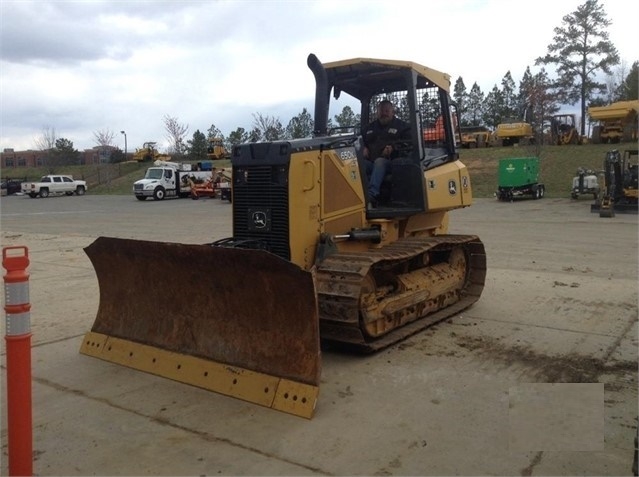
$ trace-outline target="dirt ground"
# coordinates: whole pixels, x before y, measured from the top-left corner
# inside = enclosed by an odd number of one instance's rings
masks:
[[[314,419],[306,420],[78,354],[83,335],[92,327],[99,300],[98,282],[83,249],[100,235],[188,243],[204,243],[231,235],[231,204],[214,199],[138,202],[131,196],[94,196],[37,199],[15,196],[1,198],[1,246],[23,245],[29,249],[32,344],[34,474],[43,475],[630,475],[637,413],[638,281],[638,239],[637,214],[603,218],[589,211],[591,200],[547,199],[507,203],[489,199],[476,200],[472,207],[452,212],[450,232],[478,235],[485,245],[489,270],[483,295],[473,307],[380,353],[363,357],[324,351],[319,399]],[[7,476],[6,352],[2,351],[2,474]],[[167,276],[166,293],[180,288]]]

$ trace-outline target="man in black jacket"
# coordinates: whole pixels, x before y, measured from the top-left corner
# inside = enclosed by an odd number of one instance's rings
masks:
[[[410,125],[395,116],[394,106],[390,100],[384,100],[378,104],[377,113],[377,119],[369,124],[362,134],[364,142],[364,156],[367,160],[366,167],[366,172],[369,178],[369,203],[376,208],[379,197],[381,184],[390,167],[391,160],[395,157],[396,149],[393,145],[397,140],[410,140]]]

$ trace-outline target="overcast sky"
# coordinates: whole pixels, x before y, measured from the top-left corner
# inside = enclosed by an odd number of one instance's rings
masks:
[[[252,129],[254,112],[279,118],[284,126],[304,108],[313,113],[314,78],[305,61],[312,52],[323,62],[359,57],[408,60],[448,73],[454,82],[461,75],[468,90],[476,81],[486,95],[510,71],[517,86],[527,66],[536,74],[535,59],[545,54],[553,39],[553,29],[561,25],[563,16],[572,13],[586,0],[432,0],[410,1],[399,0],[247,1],[22,1],[0,0],[0,127],[0,148],[37,149],[35,141],[46,127],[72,142],[79,151],[96,146],[94,131],[114,131],[114,145],[124,149],[124,137],[119,131],[126,131],[129,153],[146,141],[157,141],[162,148],[167,144],[163,118],[166,114],[189,126],[188,139],[198,129],[204,134],[213,123],[226,136],[238,127]],[[639,58],[638,32],[639,2],[624,0],[599,0],[612,24],[608,29],[610,38],[628,67]]]

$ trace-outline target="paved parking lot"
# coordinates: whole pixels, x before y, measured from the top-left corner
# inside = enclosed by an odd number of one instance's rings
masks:
[[[470,208],[451,213],[451,233],[477,234],[485,243],[488,261],[487,285],[479,302],[467,311],[375,355],[360,357],[325,350],[319,399],[314,419],[306,420],[78,354],[83,334],[91,328],[99,302],[97,280],[83,249],[99,236],[192,243],[204,243],[231,235],[231,204],[214,199],[138,202],[131,196],[90,196],[41,199],[13,196],[1,198],[2,246],[21,245],[29,247],[32,342],[34,473],[47,475],[630,475],[637,410],[637,294],[638,232],[636,215],[620,215],[607,220],[589,212],[589,200],[550,199],[504,203],[482,198]],[[7,475],[6,355],[2,351],[2,475]],[[166,289],[169,294],[176,286],[167,275]]]

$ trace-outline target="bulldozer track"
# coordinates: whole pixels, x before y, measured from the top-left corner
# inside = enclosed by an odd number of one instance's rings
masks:
[[[337,253],[326,258],[317,268],[315,277],[318,294],[321,336],[324,343],[338,344],[362,352],[374,352],[389,346],[438,322],[456,314],[470,306],[478,300],[483,290],[486,272],[486,258],[483,244],[477,236],[461,235],[444,235],[429,237],[413,237],[399,240],[385,247],[360,253]],[[461,247],[465,252],[467,267],[463,286],[457,293],[453,303],[446,302],[437,310],[420,317],[409,319],[381,337],[373,338],[363,333],[361,319],[361,301],[362,287],[369,272],[375,269],[391,268],[426,253],[449,251],[456,247]]]

